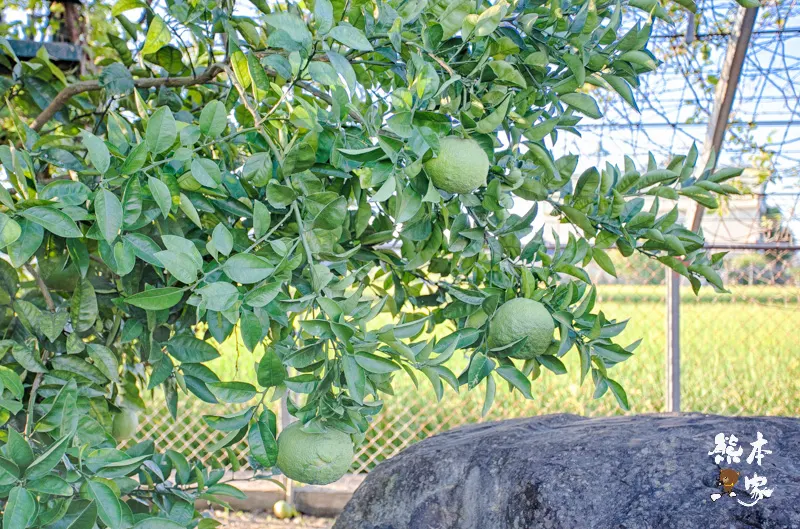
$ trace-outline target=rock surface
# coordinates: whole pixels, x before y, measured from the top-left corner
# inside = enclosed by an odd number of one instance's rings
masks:
[[[468,426],[426,439],[383,463],[367,476],[335,524],[334,529],[748,529],[800,529],[800,419],[784,417],[726,417],[695,414],[664,414],[591,419],[568,415],[555,415]],[[735,435],[743,452],[739,463],[723,461],[718,467],[713,458],[716,434]],[[746,508],[739,501],[753,502],[745,486],[745,475],[752,481],[754,473],[766,477],[773,494]],[[716,482],[721,468],[733,468],[741,473],[734,497],[725,495],[713,502],[710,495],[723,492]],[[746,462],[759,431],[768,442],[761,464]]]

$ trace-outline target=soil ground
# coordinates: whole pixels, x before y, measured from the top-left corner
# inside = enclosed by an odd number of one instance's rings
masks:
[[[277,519],[269,513],[263,512],[234,512],[214,511],[213,514],[214,518],[222,522],[222,527],[226,529],[329,529],[332,527],[334,520],[330,518],[320,518],[305,516],[300,516],[290,520],[281,520]]]

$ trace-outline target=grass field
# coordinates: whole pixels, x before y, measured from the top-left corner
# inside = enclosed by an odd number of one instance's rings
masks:
[[[681,295],[682,410],[724,414],[771,415],[800,415],[800,287],[732,287],[732,295],[715,295],[710,290],[697,299],[688,289]],[[560,412],[588,415],[623,414],[610,394],[593,401],[590,380],[580,387],[577,355],[573,350],[564,359],[570,373],[561,376],[545,371],[533,385],[534,400],[525,400],[517,393],[510,395],[500,383],[495,403],[487,416],[482,418],[483,395],[480,389],[458,395],[447,388],[443,402],[437,403],[427,380],[421,376],[419,389],[415,388],[406,375],[396,376],[395,396],[386,398],[384,412],[379,416],[360,451],[354,470],[364,470],[416,440],[465,423]],[[633,358],[615,367],[610,373],[627,391],[632,413],[663,412],[666,329],[664,286],[600,286],[598,306],[609,317],[631,320],[619,341],[624,344],[643,338]],[[215,361],[213,367],[223,380],[254,380],[254,365],[261,353],[252,354],[231,340],[222,345],[223,357]],[[456,372],[466,361],[462,358],[453,358],[451,368]],[[202,443],[204,435],[195,435],[192,443]],[[184,424],[184,431],[196,428]]]

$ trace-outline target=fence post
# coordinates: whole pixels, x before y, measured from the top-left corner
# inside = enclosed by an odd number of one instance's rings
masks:
[[[281,398],[280,401],[279,415],[280,431],[281,431],[290,424],[291,420],[288,410],[287,404],[288,396],[288,389]],[[293,482],[290,478],[283,476],[282,480],[285,486],[284,495],[285,500],[292,505],[294,505],[294,486]]]
[[[676,272],[670,269],[665,269],[666,279],[666,345],[666,412],[680,412],[680,282],[681,276]]]

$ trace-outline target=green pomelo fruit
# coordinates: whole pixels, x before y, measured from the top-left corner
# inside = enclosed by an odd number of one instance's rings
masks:
[[[288,519],[296,516],[297,512],[289,503],[283,500],[280,500],[273,505],[273,513],[277,519]]]
[[[489,325],[487,344],[490,349],[505,346],[525,337],[528,337],[522,348],[513,355],[514,358],[529,359],[544,353],[550,345],[555,327],[552,317],[546,308],[542,303],[524,298],[515,298],[503,304],[496,312]]]
[[[436,187],[449,193],[458,194],[466,194],[486,185],[486,180],[489,168],[489,161],[487,155],[475,140],[448,136],[440,140],[440,149],[438,155],[424,163],[424,169]]]
[[[134,436],[138,429],[138,415],[136,411],[124,408],[119,412],[114,415],[112,423],[112,434],[119,444],[126,441]]]
[[[349,435],[339,431],[331,429],[323,433],[314,433],[303,431],[301,422],[296,422],[291,424],[282,431],[278,437],[278,451],[277,466],[285,476],[294,480],[309,484],[322,485],[331,483],[342,477],[351,466],[354,455],[353,444]]]

